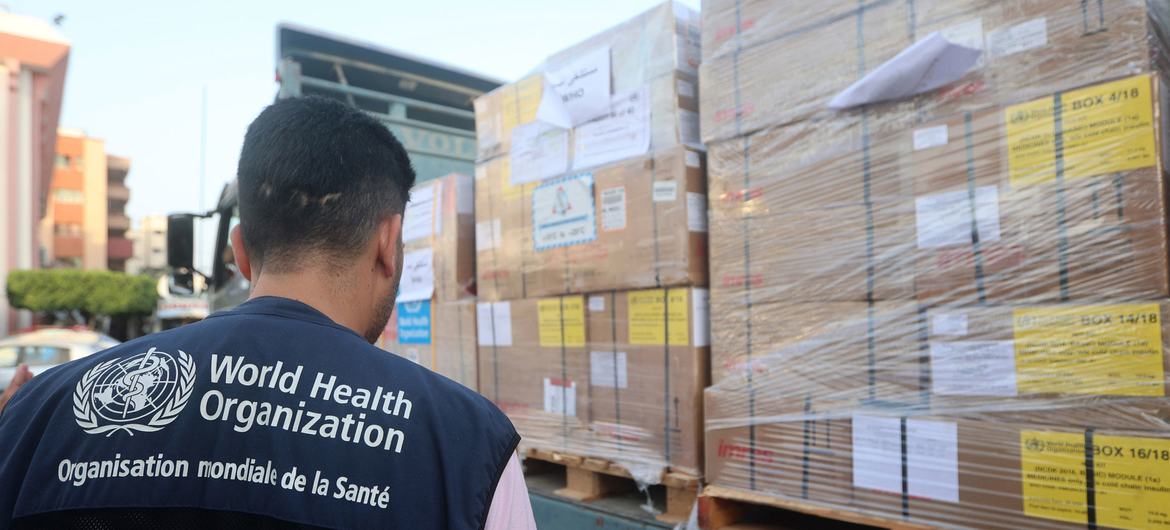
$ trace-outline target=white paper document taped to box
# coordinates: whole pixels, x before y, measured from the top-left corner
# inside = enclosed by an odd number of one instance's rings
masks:
[[[906,426],[907,492],[909,496],[959,503],[957,424],[953,422],[907,419]]]
[[[624,186],[609,188],[601,190],[601,222],[603,231],[618,231],[626,228],[627,216],[627,206]]]
[[[403,270],[396,303],[424,300],[429,300],[434,292],[433,250],[428,248],[407,253],[403,259]]]
[[[882,64],[835,96],[827,105],[833,109],[845,109],[867,104],[901,99],[935,90],[958,80],[977,63],[982,51],[950,42],[938,32],[934,32],[901,51],[898,55]]]
[[[919,248],[935,248],[956,245],[972,245],[972,203],[968,189],[961,189],[954,191],[920,197],[915,200],[916,212],[917,244]],[[1000,240],[1000,226],[998,200],[998,190],[996,186],[984,186],[975,189],[975,222],[979,240],[985,243]]]
[[[548,413],[559,414],[576,417],[576,393],[577,387],[576,382],[557,379],[543,378],[544,394],[544,411]]]
[[[558,128],[539,122],[534,122],[514,127],[512,135],[512,144],[510,152],[510,182],[513,186],[529,183],[564,174],[568,168],[569,158],[568,147],[569,139],[568,130]]]
[[[609,110],[610,100],[610,51],[607,46],[582,55],[570,64],[560,69],[545,74],[545,88],[537,113],[537,120],[563,128],[571,128],[603,115]]]
[[[899,418],[895,418],[855,415],[852,417],[853,483],[856,487],[901,494],[902,490],[901,445],[901,423]]]
[[[476,307],[477,313],[477,343],[481,346],[512,346],[510,302],[497,302],[495,303],[478,303]]]
[[[708,223],[707,196],[701,193],[687,192],[687,204],[688,230],[692,232],[700,232],[704,233],[708,231]]]
[[[617,388],[624,389],[628,387],[627,359],[627,352],[592,351],[590,360],[591,376],[591,385],[598,387]]]
[[[476,223],[476,252],[498,248],[501,242],[501,228],[500,219],[496,218],[491,220],[481,221]]]
[[[1011,397],[1017,395],[1016,369],[1014,342],[1009,340],[995,341],[931,341],[930,348],[932,391],[938,395],[971,396],[1002,396]]]
[[[402,241],[407,242],[430,237],[433,229],[435,205],[434,187],[430,182],[410,190],[410,202],[407,204],[403,218]]]
[[[654,181],[652,187],[652,202],[670,202],[677,200],[678,188],[678,181]]]
[[[694,342],[694,347],[707,347],[710,343],[710,293],[708,289],[702,288],[694,288],[692,291],[692,315]]]
[[[649,92],[645,86],[638,90],[614,97],[609,113],[603,117],[578,126],[574,131],[573,169],[581,169],[596,166],[645,154],[650,150],[650,127]]]
[[[903,420],[896,417],[853,415],[852,420],[853,467],[853,484],[857,487],[897,494],[903,494],[903,453],[906,461],[905,485],[909,496],[954,502],[958,501],[957,425],[952,422],[905,419],[905,438],[903,438]]]

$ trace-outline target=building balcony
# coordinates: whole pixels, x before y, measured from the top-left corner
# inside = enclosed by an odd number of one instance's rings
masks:
[[[84,208],[82,204],[76,204],[56,202],[54,205],[53,220],[57,223],[71,223],[80,224],[84,222]]]
[[[59,259],[80,258],[84,257],[84,239],[79,236],[55,236],[53,243],[53,260]]]
[[[109,260],[125,260],[133,257],[133,242],[128,239],[120,237],[108,238],[107,249],[107,255]]]
[[[130,159],[122,157],[109,155],[111,156],[107,156],[107,168],[108,176],[111,181],[116,181],[120,182],[125,179],[130,169]]]
[[[130,197],[130,189],[119,183],[110,182],[108,186],[107,191],[107,196],[110,202],[119,202],[124,203],[129,201]]]
[[[107,222],[108,230],[111,232],[124,232],[130,229],[131,223],[129,217],[123,214],[111,212],[108,217]]]

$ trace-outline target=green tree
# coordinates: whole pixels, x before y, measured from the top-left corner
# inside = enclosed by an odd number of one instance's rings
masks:
[[[10,272],[7,281],[7,296],[11,306],[40,313],[79,312],[85,319],[87,325],[93,325],[95,316],[123,316],[148,315],[155,310],[157,298],[155,280],[143,275],[132,276],[123,273],[106,271],[87,271],[68,269],[50,269],[46,270],[23,270]]]

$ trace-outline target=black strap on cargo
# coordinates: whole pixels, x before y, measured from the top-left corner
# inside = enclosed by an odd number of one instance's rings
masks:
[[[752,217],[750,212],[742,212],[742,229],[744,272],[742,280],[744,289],[745,350],[747,387],[749,448],[748,455],[748,464],[749,472],[748,481],[750,490],[757,490],[756,450],[755,391],[753,378],[752,339],[752,299],[750,227]],[[750,137],[742,135],[742,114],[740,110],[742,96],[739,77],[739,56],[742,51],[742,0],[736,0],[736,47],[733,53],[733,77],[736,136],[742,136],[743,141],[742,158],[744,202],[751,197],[747,192],[750,188]]]
[[[966,173],[968,200],[970,207],[970,234],[972,249],[972,256],[976,285],[976,292],[979,306],[986,304],[986,298],[984,259],[978,223],[978,208],[979,204],[977,193],[973,132],[973,117],[971,112],[965,112],[964,117],[964,133],[966,160]]]
[[[1089,428],[1084,431],[1084,457],[1085,479],[1086,503],[1086,525],[1089,530],[1097,530],[1097,514],[1095,480],[1094,445],[1094,429]]]
[[[909,502],[910,498],[909,489],[908,464],[908,447],[907,424],[907,417],[900,417],[900,453],[901,475],[901,497],[902,517],[907,520],[910,515],[910,507]]]
[[[520,275],[522,289],[521,298],[528,298],[527,287],[527,261],[525,258],[528,254],[529,249],[527,245],[521,245],[521,260],[519,270],[515,271]],[[527,201],[524,200],[524,186],[522,183],[519,188],[521,208],[520,209],[519,226],[525,226],[526,216],[531,215],[527,213]],[[515,123],[518,127],[522,120],[520,99],[519,96],[519,88],[514,89],[514,106],[516,117]],[[511,167],[509,163],[509,169],[508,182],[503,183],[504,190],[506,190],[511,181]],[[496,247],[503,241],[497,240]],[[534,239],[532,244],[535,245]],[[498,233],[495,237],[499,237]],[[496,273],[498,276],[498,269]]]
[[[919,368],[918,387],[918,406],[928,408],[931,401],[930,381],[931,371],[929,345],[929,323],[926,305],[917,304],[918,349],[917,362]]]
[[[564,297],[557,297],[559,304],[560,329],[561,377],[560,383],[562,396],[561,402],[562,416],[562,445],[567,451],[569,436],[568,413],[568,400],[567,400],[570,383],[567,372],[567,354]],[[574,409],[574,416],[577,411]]]
[[[1067,200],[1065,184],[1065,171],[1062,102],[1062,94],[1058,91],[1053,97],[1054,140],[1056,193],[1058,216],[1058,254],[1060,301],[1066,301],[1070,299],[1069,276],[1069,242],[1067,226]]]
[[[1089,4],[1092,0],[1081,0],[1081,5],[1083,29],[1083,35],[1089,35],[1101,32],[1106,30],[1104,0],[1096,0],[1096,15],[1098,28],[1090,28],[1090,20],[1094,18],[1090,12]]]
[[[617,304],[617,291],[610,291],[611,296],[610,311],[611,337],[611,347],[613,358],[613,364],[614,368],[613,373],[614,398],[615,420],[617,434],[616,436],[618,451],[622,452],[623,448],[624,434],[621,419],[621,399],[619,379],[619,370],[617,340],[616,308]],[[627,321],[628,319],[628,307],[627,309]]]
[[[653,247],[655,283],[655,287],[662,287],[660,256],[659,233],[659,225],[657,201],[654,195],[654,189],[657,175],[656,170],[656,160],[652,155],[649,159],[651,174],[651,203],[652,211]]]
[[[801,499],[808,499],[809,495],[810,463],[810,454],[814,436],[813,431],[815,424],[815,420],[810,419],[812,411],[811,395],[806,393],[803,411],[804,411],[802,447],[801,476]]]
[[[664,342],[663,357],[664,379],[663,390],[664,422],[664,461],[669,463],[671,459],[671,439],[673,432],[670,420],[671,391],[670,382],[670,288],[663,288],[662,291],[664,299],[663,303],[664,309]]]
[[[462,315],[463,317],[462,305],[459,305],[460,310],[456,313],[455,318],[457,321],[457,335],[459,363],[459,372],[460,382],[466,385],[467,381],[465,363],[464,338],[464,329]],[[432,330],[434,323],[432,320]],[[433,358],[432,363],[435,363]]]
[[[495,308],[494,303],[487,303],[489,315],[489,319],[491,326],[491,345],[493,369],[493,400],[499,405],[499,360],[498,343],[499,339],[496,335],[496,329]]]
[[[866,237],[866,294],[867,312],[866,335],[867,359],[867,398],[871,401],[876,399],[876,360],[875,292],[875,237],[874,206],[871,193],[872,166],[868,108],[863,106],[861,110],[863,168],[863,202],[865,209]],[[865,59],[864,18],[866,7],[863,0],[859,0],[859,6],[856,12],[856,46],[859,78],[865,75],[867,68]]]

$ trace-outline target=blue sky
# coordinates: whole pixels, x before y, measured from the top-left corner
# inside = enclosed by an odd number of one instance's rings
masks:
[[[291,22],[426,57],[509,81],[519,78],[551,54],[659,3],[655,0],[510,0],[495,2],[478,0],[228,1],[172,2],[65,0],[0,0],[13,13],[48,19],[59,13],[66,16],[60,30],[72,43],[61,126],[81,129],[106,141],[108,152],[131,158],[129,215],[136,220],[145,215],[199,209],[199,176],[200,93],[206,87],[208,102],[206,185],[202,191],[204,207],[212,206],[224,182],[233,177],[239,147],[248,122],[275,96],[275,24]],[[697,10],[700,0],[683,1]]]

